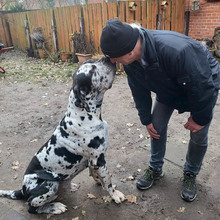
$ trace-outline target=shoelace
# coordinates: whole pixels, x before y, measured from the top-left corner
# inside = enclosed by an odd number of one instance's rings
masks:
[[[146,179],[150,176],[152,176],[153,172],[151,169],[147,169],[145,170],[144,179]]]
[[[193,186],[195,182],[195,177],[192,175],[185,175],[184,178],[183,182],[184,182],[185,187],[190,190]]]

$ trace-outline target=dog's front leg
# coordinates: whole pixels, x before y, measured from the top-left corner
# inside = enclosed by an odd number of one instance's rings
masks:
[[[101,183],[103,188],[105,188],[109,193],[112,198],[116,203],[122,203],[120,202],[124,201],[124,194],[119,191],[114,189],[112,185],[111,178],[106,166],[106,162],[104,158],[104,154],[101,154],[101,155],[97,161],[97,162],[94,166],[92,159],[90,162],[90,175],[92,175],[95,181]]]

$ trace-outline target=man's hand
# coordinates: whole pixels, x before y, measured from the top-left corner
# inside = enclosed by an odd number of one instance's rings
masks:
[[[154,128],[153,124],[152,123],[148,125],[147,124],[146,128],[150,136],[151,140],[155,139],[159,139],[160,137],[159,133],[158,135],[157,132]]]
[[[203,126],[197,124],[197,123],[193,121],[192,117],[191,116],[188,118],[188,122],[184,125],[184,127],[194,133],[199,131],[203,128],[206,126]]]

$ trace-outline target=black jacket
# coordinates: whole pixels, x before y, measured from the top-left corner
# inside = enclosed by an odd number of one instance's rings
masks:
[[[128,80],[141,121],[143,125],[147,125],[151,123],[151,108],[152,106],[151,91],[155,93],[158,101],[172,107],[182,113],[186,111],[191,112],[192,117],[195,122],[200,125],[205,125],[211,121],[213,113],[213,108],[216,102],[220,85],[220,74],[219,65],[217,61],[205,47],[201,43],[181,34],[170,31],[148,30],[141,27],[140,32],[143,42],[141,65],[138,61],[128,65],[124,65],[124,69],[128,76]]]

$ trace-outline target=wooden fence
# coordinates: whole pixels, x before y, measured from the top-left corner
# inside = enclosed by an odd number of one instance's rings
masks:
[[[30,11],[19,13],[0,14],[0,41],[7,46],[15,46],[25,51],[29,47],[31,42],[28,33],[32,34],[33,30],[40,27],[47,44],[49,51],[53,52],[57,50],[69,51],[73,51],[73,47],[70,38],[71,33],[84,31],[88,43],[92,44],[97,52],[101,52],[100,50],[99,41],[103,27],[108,19],[112,19],[117,17],[121,20],[128,23],[136,22],[149,29],[171,30],[184,33],[184,24],[185,0],[167,0],[168,4],[166,8],[162,10],[160,0],[147,0],[143,1],[135,1],[137,5],[135,11],[129,10],[129,2],[114,2],[84,5],[64,7],[51,9]],[[84,27],[82,30],[82,23]],[[55,33],[56,38],[53,37]]]

